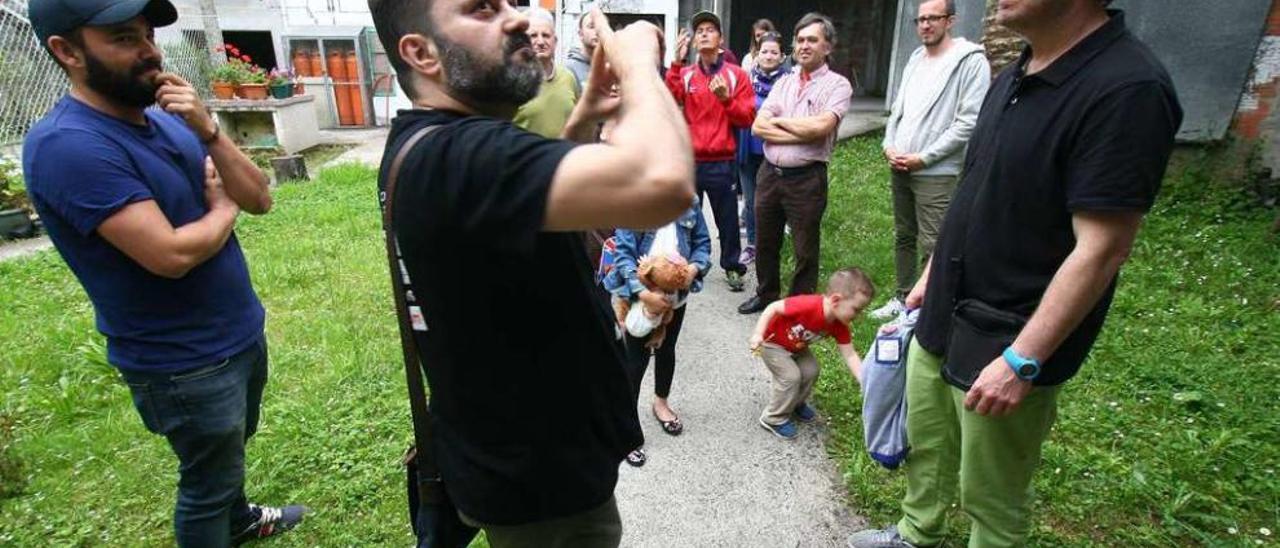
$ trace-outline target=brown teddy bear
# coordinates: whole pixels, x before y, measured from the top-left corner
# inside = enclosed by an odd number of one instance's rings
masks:
[[[674,296],[690,287],[694,279],[689,269],[687,260],[677,254],[662,255],[642,257],[637,268],[637,279],[649,290]],[[669,308],[660,318],[657,326],[653,328],[646,343],[646,347],[652,350],[660,347],[665,339],[665,327],[671,320],[675,311]],[[614,299],[614,308],[618,324],[624,326],[632,305],[627,299]],[[645,314],[650,317],[657,317],[658,313],[649,311],[646,306]]]

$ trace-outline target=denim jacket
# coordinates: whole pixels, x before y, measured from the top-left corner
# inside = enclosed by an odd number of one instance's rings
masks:
[[[635,231],[624,229],[616,229],[614,237],[617,250],[615,266],[602,281],[604,288],[615,295],[632,301],[646,287],[636,278],[639,259],[648,253],[655,237],[655,231]],[[690,288],[690,292],[699,292],[703,284],[703,279],[710,269],[711,241],[707,225],[701,211],[701,201],[695,199],[693,205],[677,221],[677,240],[680,253],[689,263],[697,266],[699,273]]]

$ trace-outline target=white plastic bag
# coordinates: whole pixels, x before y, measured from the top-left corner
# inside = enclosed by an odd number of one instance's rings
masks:
[[[674,221],[656,230],[653,242],[646,255],[656,257],[666,256],[671,257],[681,257],[678,241],[677,225]]]
[[[632,337],[641,338],[647,337],[660,323],[662,315],[650,316],[646,310],[643,302],[638,302],[633,303],[625,319],[625,324],[627,331]]]

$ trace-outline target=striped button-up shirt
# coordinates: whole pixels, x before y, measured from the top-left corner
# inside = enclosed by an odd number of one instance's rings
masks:
[[[760,108],[761,112],[768,111],[775,117],[788,118],[799,118],[815,116],[827,112],[833,113],[839,121],[844,117],[849,107],[853,92],[850,82],[843,76],[832,71],[825,64],[806,77],[802,76],[802,69],[798,66],[778,81]],[[764,155],[769,162],[779,167],[800,167],[817,162],[827,162],[832,154],[837,132],[833,131],[824,140],[801,144],[776,144],[765,142]]]

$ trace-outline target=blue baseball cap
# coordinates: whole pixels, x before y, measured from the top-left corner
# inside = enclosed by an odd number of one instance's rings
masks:
[[[123,23],[141,15],[155,28],[166,26],[175,22],[178,16],[175,6],[168,0],[32,0],[28,6],[28,18],[41,45],[45,45],[49,37],[55,35],[63,35],[83,26],[103,26]]]

